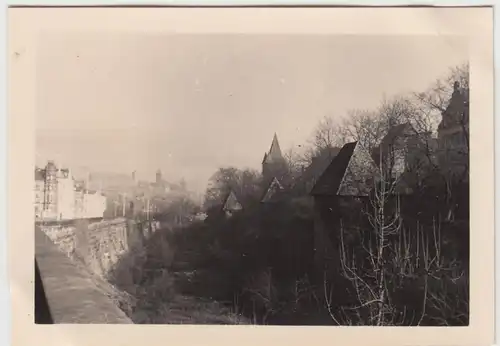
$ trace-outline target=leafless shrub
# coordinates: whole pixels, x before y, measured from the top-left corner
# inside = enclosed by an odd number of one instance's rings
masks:
[[[272,271],[268,269],[251,276],[247,283],[243,289],[243,294],[249,294],[252,301],[254,310],[253,314],[255,321],[258,311],[264,311],[262,318],[264,324],[269,316],[277,313],[281,308],[279,300],[277,296],[278,291],[273,281]]]
[[[333,311],[331,304],[332,298],[326,277],[324,281],[324,291],[326,307],[334,323],[339,324],[384,326],[389,325],[420,325],[427,323],[447,324],[449,320],[465,320],[468,314],[467,299],[462,295],[449,295],[449,285],[455,285],[466,273],[459,269],[458,260],[444,257],[442,251],[442,240],[440,224],[434,223],[432,229],[427,229],[418,224],[411,228],[404,224],[400,206],[401,198],[395,193],[398,180],[390,179],[385,170],[381,168],[379,176],[378,188],[375,189],[366,212],[369,228],[358,233],[355,242],[346,241],[346,229],[341,225],[339,252],[342,275],[351,283],[356,296],[356,303],[351,306],[344,306],[338,311]],[[411,286],[419,288],[416,293],[420,302],[420,308],[402,303],[399,298]]]

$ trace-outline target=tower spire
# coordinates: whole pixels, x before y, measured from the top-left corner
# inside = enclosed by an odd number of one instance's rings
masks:
[[[266,159],[273,161],[279,160],[283,159],[283,157],[279,143],[278,138],[276,133],[274,133],[273,140],[271,146],[267,155]]]

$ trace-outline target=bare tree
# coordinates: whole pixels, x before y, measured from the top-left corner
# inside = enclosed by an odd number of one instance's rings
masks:
[[[461,317],[468,314],[468,310],[456,311],[456,296],[454,301],[446,292],[438,289],[429,282],[443,282],[456,281],[465,274],[456,265],[456,259],[445,259],[442,253],[442,241],[440,224],[435,223],[432,229],[426,229],[418,223],[413,230],[404,224],[401,212],[401,197],[396,193],[399,179],[390,173],[390,169],[384,169],[381,163],[375,188],[365,211],[369,227],[356,233],[354,242],[346,239],[353,237],[352,230],[348,231],[341,222],[339,249],[341,274],[351,283],[358,303],[333,311],[331,292],[325,275],[324,287],[326,307],[335,324],[386,326],[387,325],[420,325],[432,321],[441,325],[446,324],[450,314]],[[418,293],[420,302],[419,307],[405,305],[398,302],[398,296],[404,295],[405,290],[416,285],[422,288]],[[446,310],[444,315],[435,315],[438,307]],[[428,315],[431,307],[434,315]]]
[[[454,82],[459,82],[462,93],[463,91],[468,97],[469,87],[469,63],[464,63],[464,64],[451,68],[445,76],[438,79],[433,83],[429,89],[424,92],[418,93],[414,93],[413,96],[423,109],[429,112],[433,112],[438,115],[445,110],[448,103],[453,92],[453,86]]]
[[[260,182],[261,178],[259,173],[253,170],[248,169],[242,170],[232,167],[225,167],[219,169],[210,179],[208,187],[205,196],[205,207],[208,208],[222,203],[224,198],[232,191],[236,193],[241,197],[247,199],[256,198],[260,193]]]
[[[343,145],[345,141],[344,135],[341,129],[341,124],[336,122],[333,117],[325,116],[318,124],[314,132],[312,142],[313,146],[315,150],[320,150],[325,148],[329,148]]]
[[[285,151],[284,156],[287,163],[287,166],[289,170],[288,174],[292,179],[297,176],[301,173],[303,167],[307,166],[311,162],[313,155],[314,148],[305,148],[301,145],[296,147],[292,147]]]
[[[343,120],[340,127],[341,137],[348,141],[358,141],[363,147],[369,151],[373,150],[380,142],[380,141],[386,133],[387,126],[381,120],[381,119],[377,111],[373,111],[353,109],[348,112],[347,116]]]
[[[263,310],[262,323],[266,324],[267,319],[281,309],[283,304],[279,300],[277,296],[278,291],[274,281],[271,268],[267,268],[267,269],[254,274],[247,279],[242,292],[250,295],[253,306],[253,314],[255,321],[258,314],[257,310]]]
[[[458,120],[462,128],[461,141],[466,145],[454,148],[443,150],[439,153],[442,156],[452,155],[456,161],[461,161],[463,169],[456,175],[456,164],[452,164],[451,167],[435,167],[435,171],[439,173],[439,177],[444,183],[448,200],[449,209],[447,219],[451,221],[454,217],[454,209],[456,204],[454,186],[458,186],[467,180],[469,172],[469,147],[468,124],[468,111],[467,111],[469,100],[469,64],[465,63],[461,65],[451,68],[445,76],[436,80],[429,89],[421,93],[416,93],[413,95],[415,107],[418,107],[422,115],[421,120],[428,119],[428,123],[432,124],[433,131],[441,121],[442,114],[447,110],[448,106],[452,106],[452,112],[462,113],[457,107],[463,107],[463,116]],[[459,93],[458,102],[464,104],[460,105],[451,105],[452,100],[452,96],[457,86]],[[430,155],[435,156],[437,147],[432,150],[428,150]]]

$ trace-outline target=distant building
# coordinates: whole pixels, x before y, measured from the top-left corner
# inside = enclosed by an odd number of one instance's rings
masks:
[[[81,216],[80,215],[85,215],[85,201],[84,197],[85,193],[85,185],[84,183],[79,181],[75,181],[75,215]]]
[[[162,174],[161,170],[158,169],[156,173],[156,178],[155,180],[156,184],[161,184],[163,180],[162,178]]]
[[[35,211],[35,218],[38,219],[42,217],[45,206],[45,169],[35,168],[35,199],[34,203]]]
[[[73,177],[68,169],[58,169],[57,172],[56,179],[57,183],[56,187],[57,214],[57,218],[61,220],[67,220],[76,218],[75,209],[75,186]]]
[[[160,169],[158,169],[156,173],[156,177],[155,181],[152,185],[152,189],[154,193],[154,195],[159,196],[163,196],[167,193],[171,192],[172,189],[173,191],[172,184],[163,179],[162,173]]]
[[[53,161],[49,161],[44,169],[35,168],[35,199],[34,203],[35,217],[38,220],[70,220],[78,218],[95,218],[102,217],[106,206],[106,197],[95,191],[86,190],[84,182],[75,181],[69,169],[58,169]]]
[[[76,215],[77,217],[82,218],[96,218],[103,217],[104,212],[106,208],[106,199],[103,195],[96,191],[86,191],[88,192],[83,194],[83,202],[84,210],[83,215]]]

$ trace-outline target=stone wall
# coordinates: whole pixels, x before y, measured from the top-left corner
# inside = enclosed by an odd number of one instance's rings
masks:
[[[35,266],[36,270],[35,277],[35,312],[37,316],[36,323],[50,324],[55,323],[82,323],[86,324],[93,323],[131,324],[132,322],[126,315],[124,311],[129,311],[128,307],[133,305],[134,301],[132,297],[93,275],[81,264],[71,260],[61,252],[59,248],[39,229],[35,229]],[[38,319],[43,316],[42,320]]]
[[[159,227],[159,223],[137,223],[132,220],[128,220],[124,218],[120,218],[112,220],[106,220],[91,223],[85,220],[76,220],[72,225],[61,225],[41,226],[42,231],[69,257],[81,262],[93,273],[99,276],[106,278],[110,271],[123,256],[135,246],[141,246],[144,240],[156,231]]]

